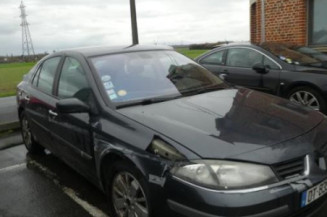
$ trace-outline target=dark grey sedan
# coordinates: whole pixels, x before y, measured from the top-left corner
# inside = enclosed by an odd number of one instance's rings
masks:
[[[167,47],[145,46],[76,49],[51,54],[39,62],[18,86],[17,98],[23,138],[27,149],[32,153],[41,153],[45,147],[106,193],[112,217],[146,217],[161,216],[216,217],[249,216],[262,217],[311,216],[318,213],[326,205],[327,189],[326,157],[327,153],[327,119],[320,113],[277,97],[243,88],[232,88],[216,76],[196,63]]]
[[[215,74],[227,82],[287,98],[293,102],[309,107],[313,109],[327,114],[327,55],[319,52],[311,48],[289,44],[273,43],[266,42],[260,45],[250,44],[232,44],[220,47],[206,53],[197,58],[196,61]]]

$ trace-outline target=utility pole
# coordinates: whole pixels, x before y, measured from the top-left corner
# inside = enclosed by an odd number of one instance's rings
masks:
[[[132,35],[133,45],[135,45],[139,44],[138,33],[137,21],[136,8],[135,0],[130,0],[130,4],[131,18],[132,31]]]
[[[23,59],[27,54],[27,57],[31,57],[30,56],[34,57],[35,55],[33,44],[29,28],[29,25],[26,18],[27,16],[25,9],[25,4],[24,6],[23,1],[21,1],[20,7],[21,13],[20,18],[21,16],[22,36],[22,55]]]

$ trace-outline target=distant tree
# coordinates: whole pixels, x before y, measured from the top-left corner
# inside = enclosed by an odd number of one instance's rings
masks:
[[[219,46],[223,44],[227,44],[231,42],[229,41],[220,41],[215,43],[210,43],[194,44],[190,45],[189,48],[191,50],[200,49],[204,49],[209,50],[207,49],[212,49]]]

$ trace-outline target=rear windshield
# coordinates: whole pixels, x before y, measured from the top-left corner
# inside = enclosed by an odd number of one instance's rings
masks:
[[[145,52],[137,52],[109,55],[91,58],[91,60],[100,78],[110,100],[115,103],[127,102],[131,101],[149,99],[157,97],[178,96],[197,89],[222,85],[223,81],[193,61],[174,51],[147,51]]]

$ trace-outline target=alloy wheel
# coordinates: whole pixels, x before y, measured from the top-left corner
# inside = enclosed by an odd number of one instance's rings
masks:
[[[116,213],[118,217],[148,217],[149,213],[148,205],[147,201],[146,196],[142,187],[138,180],[131,174],[127,172],[122,172],[117,174],[113,180],[112,191],[112,200]]]
[[[318,99],[311,93],[307,91],[298,91],[294,93],[290,96],[290,101],[312,108],[314,110],[319,111],[320,109],[320,105]]]

